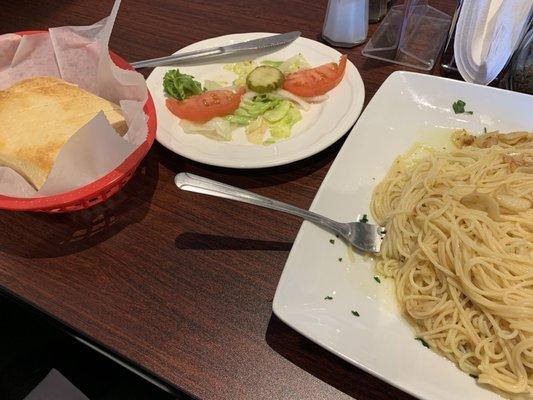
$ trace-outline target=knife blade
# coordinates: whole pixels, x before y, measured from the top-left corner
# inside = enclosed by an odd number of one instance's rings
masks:
[[[260,50],[279,46],[290,43],[300,36],[302,32],[296,31],[274,35],[232,44],[187,52],[176,54],[169,56],[151,59],[135,62],[131,64],[134,68],[141,68],[175,64],[181,61],[193,61],[200,60],[207,57],[211,58],[218,55],[225,55],[243,52]]]

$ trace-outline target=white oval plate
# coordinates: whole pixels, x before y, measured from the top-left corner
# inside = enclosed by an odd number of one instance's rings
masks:
[[[302,111],[303,119],[294,126],[290,138],[269,146],[255,145],[247,142],[242,128],[234,132],[232,141],[216,141],[199,134],[186,134],[180,126],[179,119],[169,112],[165,105],[165,96],[162,84],[164,74],[170,69],[179,68],[181,72],[192,75],[203,83],[206,79],[227,81],[229,85],[236,77],[233,73],[224,70],[222,66],[232,60],[223,60],[217,63],[164,67],[156,67],[147,80],[148,87],[153,97],[157,113],[157,140],[168,149],[187,158],[210,165],[235,168],[261,168],[285,164],[306,158],[326,148],[344,135],[355,122],[361,111],[364,100],[364,86],[359,73],[352,63],[348,62],[345,77],[338,86],[328,93],[329,99],[320,104],[313,104],[309,112]],[[300,37],[289,45],[268,54],[260,53],[247,55],[245,59],[263,60],[284,60],[301,52],[313,67],[329,62],[338,62],[341,54],[337,51],[316,41]],[[195,43],[180,50],[177,53],[230,44],[271,35],[273,33],[247,33],[228,35],[209,39]]]

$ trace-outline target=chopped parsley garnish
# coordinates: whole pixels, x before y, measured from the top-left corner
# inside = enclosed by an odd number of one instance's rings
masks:
[[[469,374],[469,376],[477,380],[478,379],[478,375],[473,374]]]
[[[455,114],[468,114],[472,115],[473,113],[473,111],[466,111],[465,108],[466,103],[462,100],[461,101],[460,99],[455,102],[454,102],[452,106]]]
[[[342,262],[343,258],[341,257],[339,257],[338,260],[340,262]]]
[[[381,283],[381,281],[379,277],[378,276],[374,276],[373,278],[377,283]]]
[[[429,344],[422,338],[420,337],[416,337],[415,339],[421,342],[422,345],[427,348],[430,348]]]
[[[362,223],[367,223],[368,221],[368,219],[367,214],[363,214],[362,218],[358,221]]]
[[[360,315],[357,311],[353,310],[352,309],[351,314],[357,317],[361,316]]]
[[[328,295],[328,296],[325,297],[324,300],[332,300],[333,298],[333,297]]]
[[[339,235],[337,234],[334,236],[337,238],[339,238]]]
[[[335,241],[334,239],[330,239],[329,241],[332,245],[333,243],[334,245]]]

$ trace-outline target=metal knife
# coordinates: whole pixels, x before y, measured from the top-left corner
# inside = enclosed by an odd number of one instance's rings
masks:
[[[131,64],[134,68],[152,67],[156,66],[174,64],[183,61],[192,61],[201,60],[202,58],[239,53],[249,51],[259,50],[283,45],[291,42],[298,38],[302,33],[298,31],[291,32],[250,40],[225,46],[222,46],[176,54],[169,56],[151,59],[135,62]]]

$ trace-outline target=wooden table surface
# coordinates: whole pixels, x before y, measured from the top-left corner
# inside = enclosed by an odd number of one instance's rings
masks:
[[[325,351],[285,325],[272,314],[271,302],[285,262],[300,225],[299,220],[282,214],[218,199],[178,191],[173,184],[173,176],[180,171],[193,172],[306,208],[308,208],[343,140],[305,161],[271,169],[240,171],[205,166],[180,157],[155,144],[135,176],[125,189],[105,204],[86,211],[64,215],[0,212],[0,286],[3,290],[47,314],[66,326],[142,370],[149,372],[181,393],[204,399],[343,399],[351,396],[360,399],[407,399],[411,397]],[[282,32],[300,29],[304,37],[317,39],[321,31],[327,1],[289,0],[262,1],[258,0],[124,0],[111,38],[111,48],[130,61],[167,55],[193,42],[225,34],[254,31]],[[89,25],[109,15],[113,0],[3,0],[0,15],[0,33],[68,25]],[[345,51],[361,73],[366,89],[366,103],[381,84],[398,66],[365,59],[360,46]],[[455,3],[451,0],[430,2],[436,7],[451,14]]]

